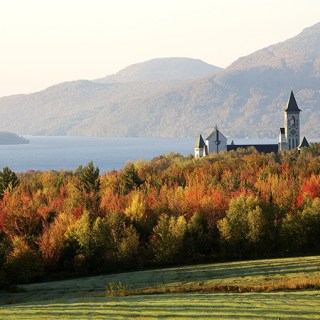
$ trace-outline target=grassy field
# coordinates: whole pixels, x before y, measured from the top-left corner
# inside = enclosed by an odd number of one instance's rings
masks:
[[[240,262],[200,265],[126,273],[36,284],[22,286],[23,293],[0,293],[0,319],[130,319],[134,318],[145,319],[281,319],[320,319],[320,290],[293,290],[289,291],[249,293],[223,292],[215,293],[198,292],[194,293],[167,293],[176,288],[193,286],[206,287],[214,284],[233,285],[238,284],[252,285],[273,284],[279,282],[289,283],[308,279],[312,281],[320,279],[320,256],[310,257]],[[120,281],[129,287],[131,293],[137,292],[141,294],[121,297],[108,297],[104,295],[107,283],[116,283]],[[166,294],[144,294],[165,288]]]

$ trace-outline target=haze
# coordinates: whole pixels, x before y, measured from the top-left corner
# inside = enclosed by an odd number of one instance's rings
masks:
[[[131,64],[159,57],[190,57],[200,59],[217,66],[226,67],[238,58],[261,48],[287,39],[294,36],[304,28],[319,22],[320,1],[316,0],[258,0],[225,0],[221,1],[209,0],[194,1],[184,0],[163,0],[159,1],[141,0],[119,0],[115,1],[103,0],[46,0],[12,0],[0,2],[0,96],[38,91],[60,82],[79,79],[93,79],[114,73]]]

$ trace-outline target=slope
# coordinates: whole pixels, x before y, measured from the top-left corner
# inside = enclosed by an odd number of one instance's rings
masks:
[[[153,60],[128,67],[113,76],[94,81],[82,80],[63,83],[50,87],[45,90],[27,95],[17,95],[0,98],[0,127],[4,130],[11,130],[19,133],[37,135],[77,135],[100,136],[150,136],[143,131],[153,127],[153,123],[146,118],[140,118],[145,115],[140,113],[136,106],[141,106],[141,100],[150,98],[159,95],[163,92],[173,89],[186,80],[219,71],[220,69],[198,60],[183,58],[167,58]]]
[[[94,81],[81,81],[61,84],[31,95],[0,98],[0,124],[3,130],[15,131],[21,134],[118,136],[158,136],[197,137],[199,133],[208,134],[216,123],[225,135],[238,138],[248,137],[253,138],[277,137],[279,128],[283,122],[282,112],[292,87],[299,106],[303,111],[301,116],[302,126],[301,135],[310,138],[320,137],[320,110],[318,106],[320,99],[320,23],[304,30],[298,35],[286,41],[264,48],[245,57],[240,58],[226,69],[195,79],[185,79],[195,75],[194,70],[203,66],[208,72],[213,70],[204,63],[191,59],[157,59],[131,66],[110,77]],[[184,70],[185,61],[189,61],[189,71]]]
[[[184,58],[159,58],[131,65],[121,70],[114,75],[106,76],[105,78],[94,80],[101,83],[120,82],[124,83],[140,81],[163,81],[186,80],[194,79],[216,73],[224,69],[206,63],[198,59]]]
[[[21,288],[23,292],[17,293],[0,293],[0,317],[8,319],[55,319],[60,316],[65,319],[94,318],[122,319],[124,318],[143,317],[147,319],[160,318],[193,319],[225,319],[244,318],[256,319],[267,318],[294,318],[305,319],[318,318],[320,311],[318,300],[319,296],[319,290],[307,290],[276,292],[245,293],[231,292],[206,293],[199,291],[195,293],[170,293],[170,288],[196,283],[199,287],[204,286],[208,283],[223,283],[231,285],[235,283],[258,283],[262,285],[269,279],[277,282],[280,278],[290,280],[297,279],[307,279],[319,277],[319,256],[309,257],[264,260],[254,261],[242,261],[226,263],[188,266],[184,267],[150,270],[85,278],[26,285]],[[144,288],[157,286],[163,289],[161,295],[141,295],[114,297],[105,295],[106,285],[112,283],[118,283],[119,281],[137,290]]]

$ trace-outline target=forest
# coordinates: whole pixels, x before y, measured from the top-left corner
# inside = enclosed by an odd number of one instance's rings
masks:
[[[320,254],[320,143],[314,143],[308,148],[275,154],[260,154],[253,148],[243,149],[197,159],[174,154],[159,156],[150,161],[138,161],[128,164],[122,169],[101,174],[91,161],[86,167],[79,166],[75,171],[58,171],[14,173],[8,166],[0,170],[0,288],[16,284],[128,270],[137,270],[162,266],[189,264],[218,261],[315,254]]]

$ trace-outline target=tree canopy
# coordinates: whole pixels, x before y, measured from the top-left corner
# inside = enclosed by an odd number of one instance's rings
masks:
[[[1,198],[0,203],[0,283],[4,286],[6,281],[26,282],[41,279],[134,269],[159,265],[168,265],[230,259],[259,258],[291,254],[320,253],[320,144],[313,144],[300,153],[294,150],[277,154],[259,154],[255,150],[235,151],[213,155],[198,160],[176,154],[157,157],[150,161],[139,161],[127,165],[123,170],[107,172],[101,176],[98,168],[91,163],[72,172],[30,172],[17,175],[6,167],[0,173]],[[21,272],[25,265],[33,272]]]

